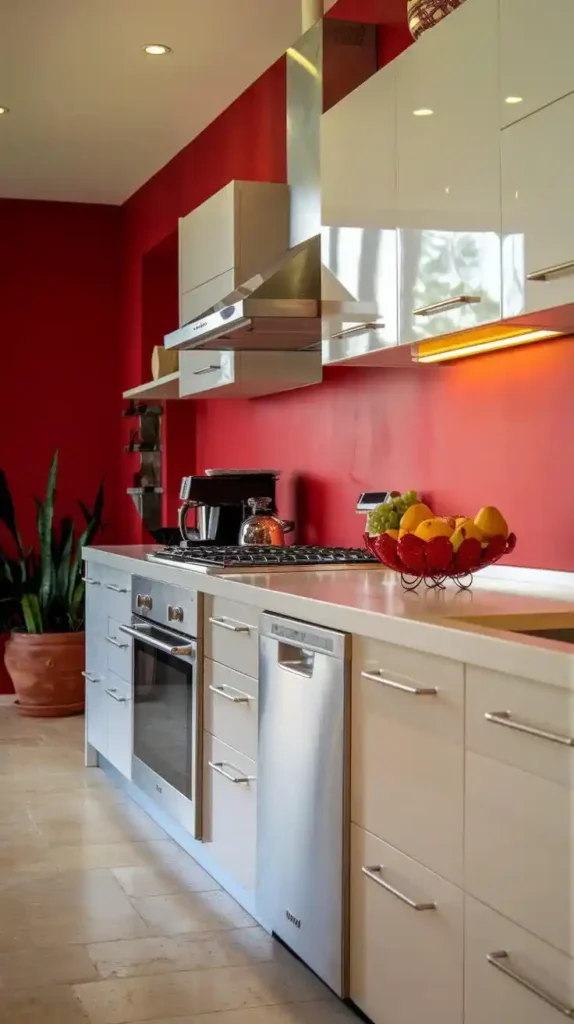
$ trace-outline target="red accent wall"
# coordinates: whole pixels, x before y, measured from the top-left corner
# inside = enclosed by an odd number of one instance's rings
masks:
[[[106,478],[105,516],[108,526],[103,539],[117,537],[119,496],[118,457],[120,410],[118,253],[121,240],[121,211],[116,207],[0,200],[0,466],[5,470],[15,502],[19,526],[26,545],[36,540],[34,495],[43,495],[53,451],[60,449],[57,514],[73,514],[83,529],[83,519],[77,505],[78,499],[91,504],[102,476]],[[10,691],[0,652],[0,692]],[[0,532],[0,544],[8,544],[10,539]]]

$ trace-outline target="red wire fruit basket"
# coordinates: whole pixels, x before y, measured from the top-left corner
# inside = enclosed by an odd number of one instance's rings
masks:
[[[409,532],[397,541],[387,533],[372,537],[365,533],[364,540],[366,550],[385,566],[400,573],[403,587],[407,590],[414,590],[423,582],[427,587],[444,589],[446,580],[451,578],[461,590],[469,590],[473,581],[473,574],[513,551],[516,544],[516,537],[512,532],[508,537],[497,536],[490,539],[484,548],[479,540],[467,537],[455,552],[449,537],[437,537],[425,542]]]

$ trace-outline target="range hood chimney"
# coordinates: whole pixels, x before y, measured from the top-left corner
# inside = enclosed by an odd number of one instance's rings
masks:
[[[279,263],[272,267],[261,268],[261,272],[222,299],[200,316],[165,338],[166,348],[320,350],[322,341],[322,308],[325,282],[322,278],[321,241],[320,123],[322,114],[375,72],[377,67],[376,26],[322,17],[322,0],[302,0],[302,24],[308,28],[287,52],[287,162],[290,193],[290,249]]]

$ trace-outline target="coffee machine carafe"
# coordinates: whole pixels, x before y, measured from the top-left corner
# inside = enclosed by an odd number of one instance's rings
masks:
[[[189,545],[196,543],[220,545],[238,545],[240,527],[249,511],[248,501],[256,495],[263,495],[269,498],[275,511],[275,488],[278,471],[272,470],[250,471],[226,470],[208,471],[205,475],[183,477],[180,490],[180,499],[183,503],[179,510],[179,525],[183,543]],[[192,508],[196,510],[196,523],[194,528],[188,527],[188,515]]]

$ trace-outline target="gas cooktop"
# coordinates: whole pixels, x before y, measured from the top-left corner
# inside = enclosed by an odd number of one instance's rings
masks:
[[[172,546],[157,551],[147,556],[150,561],[212,574],[223,574],[241,572],[252,572],[261,569],[265,571],[291,571],[317,568],[324,569],[347,569],[357,567],[368,568],[380,565],[366,550],[359,548],[327,547],[294,545],[284,547],[250,546],[205,546],[195,544],[188,547]]]

